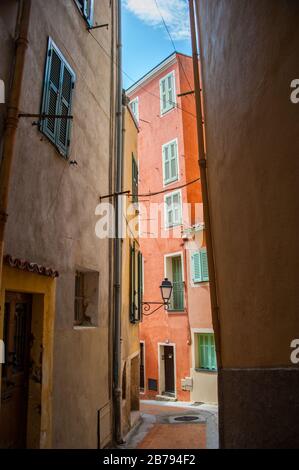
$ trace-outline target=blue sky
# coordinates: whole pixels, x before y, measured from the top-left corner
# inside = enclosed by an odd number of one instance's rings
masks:
[[[186,0],[123,0],[123,71],[135,81],[136,81],[174,51],[172,43],[162,22],[160,14],[161,13],[168,27],[175,44],[177,50],[187,54],[191,54],[191,45],[189,35],[189,21],[187,4]],[[124,73],[124,89],[130,86],[134,83]],[[157,8],[156,2],[157,2],[159,10]]]

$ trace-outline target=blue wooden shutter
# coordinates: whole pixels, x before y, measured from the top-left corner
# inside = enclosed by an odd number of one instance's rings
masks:
[[[200,253],[201,261],[202,279],[203,282],[209,281],[208,261],[207,256],[207,251],[206,249],[202,249]]]
[[[200,254],[201,253],[197,252],[192,255],[192,278],[194,283],[201,282],[202,282],[202,272],[201,265]]]
[[[71,116],[71,110],[72,92],[74,85],[74,77],[72,72],[67,65],[68,64],[62,63],[62,70],[61,91],[59,105],[59,114],[63,116]],[[56,143],[58,147],[63,155],[67,155],[70,141],[70,137],[71,119],[59,119],[57,130],[57,138]]]
[[[71,111],[72,97],[75,80],[75,74],[51,39],[49,39],[45,75],[43,98],[41,113],[47,115],[71,116]],[[55,145],[62,156],[67,157],[70,141],[71,119],[47,118],[41,120],[40,129]]]
[[[61,58],[54,48],[51,39],[49,39],[47,57],[45,76],[42,110],[42,114],[51,115],[57,115],[59,108],[59,97],[62,63]],[[46,136],[55,144],[56,139],[58,119],[48,118],[41,121],[41,129]]]

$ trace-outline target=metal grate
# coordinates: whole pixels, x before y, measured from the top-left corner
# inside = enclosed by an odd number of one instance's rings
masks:
[[[199,418],[196,416],[181,416],[174,418],[175,421],[180,422],[187,422],[198,421]]]

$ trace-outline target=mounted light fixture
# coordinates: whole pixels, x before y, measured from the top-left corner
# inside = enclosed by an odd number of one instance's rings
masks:
[[[161,295],[163,302],[142,302],[144,312],[149,312],[151,308],[152,305],[158,305],[158,307],[151,312],[149,313],[144,313],[145,316],[150,316],[162,307],[167,311],[169,307],[169,303],[171,296],[173,288],[173,286],[171,282],[166,278],[162,281],[162,282],[160,286]]]
[[[172,284],[166,277],[162,282],[161,287],[160,285],[161,294],[163,301],[164,305],[166,305],[168,306],[172,292],[173,288]]]

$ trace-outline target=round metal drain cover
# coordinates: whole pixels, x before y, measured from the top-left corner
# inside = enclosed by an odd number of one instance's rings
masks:
[[[187,422],[196,421],[199,419],[197,416],[182,416],[174,418],[175,421],[183,422]]]

